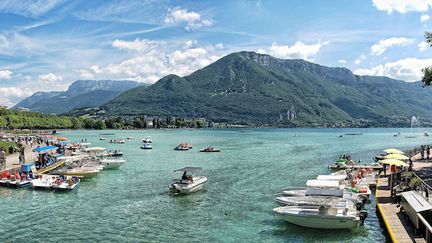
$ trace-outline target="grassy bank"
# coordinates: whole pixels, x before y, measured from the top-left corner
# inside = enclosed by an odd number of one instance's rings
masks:
[[[0,148],[3,148],[6,152],[7,155],[9,155],[10,150],[11,146],[13,148],[18,147],[18,145],[16,143],[7,141],[0,141]]]

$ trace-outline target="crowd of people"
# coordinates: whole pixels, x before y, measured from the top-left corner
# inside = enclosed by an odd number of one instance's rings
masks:
[[[420,148],[421,159],[423,160],[427,159],[427,161],[430,157],[430,154],[432,146],[428,145],[421,145]]]

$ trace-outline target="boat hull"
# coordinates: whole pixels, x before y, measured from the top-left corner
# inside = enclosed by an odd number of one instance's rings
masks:
[[[281,214],[277,213],[278,216],[287,222],[300,226],[309,228],[326,229],[349,229],[358,227],[361,222],[357,219],[353,218],[331,217],[321,217],[317,215],[316,216],[312,215],[305,215],[285,214]]]

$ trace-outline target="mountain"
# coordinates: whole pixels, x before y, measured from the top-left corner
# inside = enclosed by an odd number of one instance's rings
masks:
[[[137,87],[125,92],[102,106],[101,108],[107,116],[132,116],[141,115],[165,117],[170,116],[192,118],[204,117],[211,121],[258,125],[263,124],[290,126],[335,126],[352,125],[360,122],[372,124],[389,124],[406,123],[408,117],[415,115],[430,116],[432,109],[432,90],[423,88],[419,83],[409,83],[384,77],[364,76],[354,75],[349,69],[336,67],[327,67],[301,60],[293,59],[286,60],[251,52],[241,52],[228,55],[188,76],[183,77],[168,75],[149,87]]]
[[[45,113],[55,113],[57,114],[64,113],[70,110],[85,107],[96,107],[109,101],[116,97],[123,92],[136,87],[140,85],[136,82],[130,81],[98,80],[78,80],[71,84],[65,92],[38,92],[16,104],[13,108],[23,107],[31,109],[29,110]]]

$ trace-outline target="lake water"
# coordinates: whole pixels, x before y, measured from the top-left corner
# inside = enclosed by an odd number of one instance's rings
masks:
[[[272,195],[287,186],[304,186],[307,179],[312,179],[321,174],[329,174],[327,167],[339,154],[352,154],[354,159],[371,162],[374,155],[389,147],[404,149],[423,144],[432,143],[432,139],[422,136],[426,129],[414,129],[417,138],[405,138],[410,129],[266,129],[228,130],[150,130],[128,131],[65,131],[60,134],[76,142],[83,138],[93,145],[122,150],[127,163],[118,170],[104,171],[91,180],[82,182],[76,191],[64,194],[40,191],[0,188],[0,241],[31,241],[57,242],[62,241],[111,242],[187,242],[303,242],[318,241],[383,242],[387,240],[385,233],[376,216],[374,202],[369,207],[369,214],[364,227],[354,230],[333,231],[307,229],[286,223],[273,215],[272,208],[277,206],[272,200]],[[204,190],[187,196],[172,197],[168,192],[168,185],[175,176],[173,170],[185,166],[200,166],[204,168],[203,174],[209,178]],[[101,132],[112,132],[117,135],[106,138],[134,137],[124,145],[99,141]],[[154,150],[140,150],[141,139],[151,135]],[[182,142],[188,142],[195,147],[190,151],[173,151],[174,146]],[[199,149],[210,145],[220,148],[222,153],[198,153]],[[346,133],[363,133],[361,135],[337,137]],[[392,137],[396,132],[403,132],[400,137]]]

